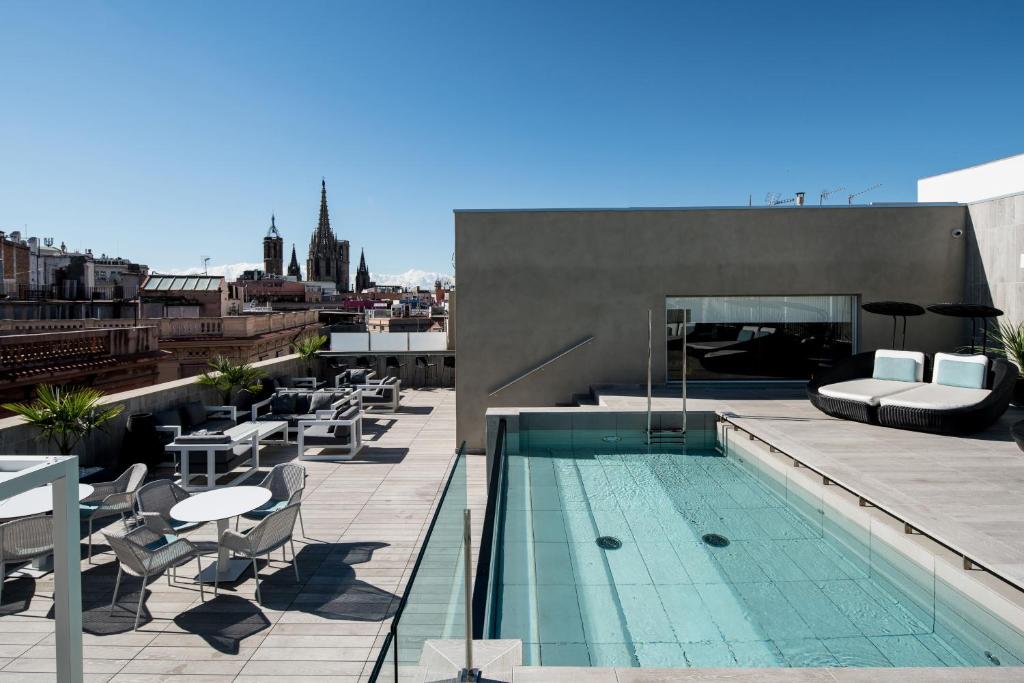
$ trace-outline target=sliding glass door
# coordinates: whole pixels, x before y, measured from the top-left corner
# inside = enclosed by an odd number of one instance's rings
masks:
[[[724,296],[666,297],[668,380],[680,381],[685,352],[688,380],[807,380],[816,371],[852,354],[856,345],[856,297],[851,295],[823,295],[819,296]]]

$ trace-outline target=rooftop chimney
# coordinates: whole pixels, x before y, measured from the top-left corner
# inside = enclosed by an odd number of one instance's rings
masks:
[[[796,192],[796,206],[803,206],[805,202],[805,192]]]

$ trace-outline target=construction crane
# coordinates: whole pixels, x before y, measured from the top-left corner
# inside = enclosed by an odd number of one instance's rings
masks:
[[[824,201],[833,195],[844,190],[845,188],[844,186],[840,186],[832,190],[824,189],[819,193],[819,206],[822,206]]]
[[[879,183],[868,188],[852,194],[848,195],[848,204],[852,206],[852,201],[854,198],[876,189],[883,185]]]

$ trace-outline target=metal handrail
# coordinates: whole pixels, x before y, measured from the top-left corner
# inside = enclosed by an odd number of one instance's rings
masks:
[[[524,379],[530,375],[540,370],[564,356],[593,341],[594,336],[589,336],[584,339],[576,343],[536,366],[490,392],[488,397],[492,397],[512,385]]]
[[[382,645],[376,661],[369,677],[369,682],[373,683],[377,681],[386,660],[389,647],[394,644],[394,657],[393,665],[394,681],[398,682],[398,656],[397,633],[399,622],[404,611],[425,553],[433,533],[438,517],[451,486],[460,458],[465,457],[465,442],[463,441],[458,449],[443,490],[440,495],[428,528],[398,606],[392,618],[391,626]]]

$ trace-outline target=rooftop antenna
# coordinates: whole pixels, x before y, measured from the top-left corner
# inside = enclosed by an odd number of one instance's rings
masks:
[[[204,276],[208,274],[208,263],[212,258],[208,256],[201,256],[201,259],[203,267],[203,272]]]
[[[819,193],[819,206],[822,206],[824,201],[833,195],[844,190],[845,188],[844,186],[840,186],[832,190],[824,189]]]
[[[796,201],[795,197],[783,199],[781,194],[776,192],[768,192],[765,199],[766,204],[770,207],[779,206],[777,205],[792,203]]]
[[[868,188],[852,194],[848,195],[848,204],[852,206],[852,201],[854,198],[876,189],[883,185],[879,183]]]

